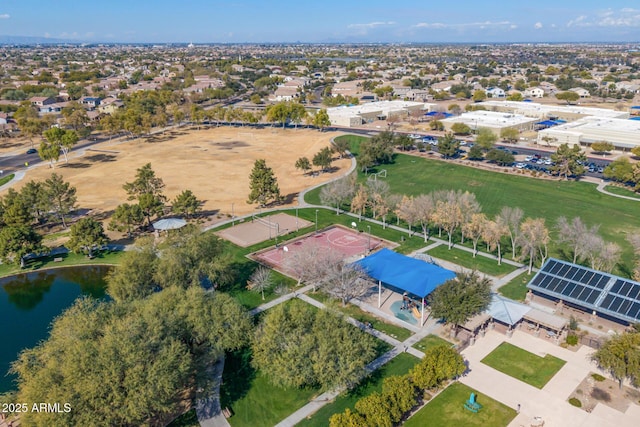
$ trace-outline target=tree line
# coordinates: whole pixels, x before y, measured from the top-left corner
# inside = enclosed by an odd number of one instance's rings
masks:
[[[611,271],[620,259],[621,249],[617,244],[605,241],[597,232],[598,226],[587,227],[580,218],[567,219],[563,217],[559,218],[555,227],[550,228],[543,218],[525,218],[522,209],[515,207],[504,207],[493,219],[487,216],[473,193],[467,191],[441,190],[415,196],[400,195],[391,193],[388,184],[382,180],[369,178],[364,184],[358,184],[354,174],[324,186],[319,194],[323,204],[336,207],[336,214],[340,213],[341,206],[348,204],[352,212],[362,217],[368,215],[372,218],[382,220],[385,227],[390,216],[395,216],[397,222],[403,221],[410,236],[414,234],[414,227],[419,227],[426,243],[432,231],[437,231],[439,238],[446,232],[449,249],[454,245],[454,236],[460,236],[460,243],[470,240],[473,246],[473,256],[476,256],[480,242],[485,244],[488,252],[497,254],[497,262],[501,264],[503,239],[508,239],[512,259],[529,260],[529,273],[538,260],[542,265],[548,256],[552,230],[557,234],[556,243],[569,245],[574,262],[589,262],[592,268]]]

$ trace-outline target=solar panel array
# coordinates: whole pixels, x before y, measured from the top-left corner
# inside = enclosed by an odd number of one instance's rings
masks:
[[[527,286],[542,293],[594,310],[607,314],[624,321],[633,322],[640,321],[640,283],[590,269],[582,266],[551,258],[546,263]]]

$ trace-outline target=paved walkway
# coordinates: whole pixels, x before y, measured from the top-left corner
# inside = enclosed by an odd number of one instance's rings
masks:
[[[640,416],[640,407],[633,403],[625,414],[599,403],[590,414],[569,404],[568,397],[582,380],[591,372],[598,372],[596,366],[590,362],[589,355],[593,350],[585,346],[580,347],[576,352],[562,348],[546,340],[534,337],[524,332],[516,330],[511,338],[490,329],[484,337],[478,339],[475,344],[463,350],[462,354],[468,362],[470,370],[468,374],[460,379],[461,382],[514,409],[521,405],[520,414],[508,425],[512,427],[529,426],[534,416],[542,416],[546,426],[577,427],[598,427],[605,426],[628,427],[637,427]],[[479,361],[505,340],[532,353],[542,356],[550,354],[567,362],[553,378],[541,389],[536,388],[491,368]]]
[[[629,200],[640,202],[640,199],[638,198],[627,196],[612,193],[606,190],[607,182],[602,181],[598,183],[597,187],[597,191],[611,196]]]
[[[198,392],[196,398],[196,413],[200,426],[205,427],[230,427],[230,425],[222,413],[220,405],[220,387],[222,380],[222,375],[224,368],[224,357],[212,366],[207,369],[207,374],[212,380],[211,389]]]

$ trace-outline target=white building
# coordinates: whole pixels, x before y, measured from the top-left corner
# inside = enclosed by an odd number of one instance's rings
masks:
[[[565,143],[572,145],[577,144],[584,145],[588,145],[598,141],[604,141],[612,143],[617,149],[628,150],[640,145],[640,140],[637,135],[640,135],[640,121],[615,118],[591,117],[585,117],[575,121],[539,131],[538,136],[538,143],[542,145],[551,145],[558,146]]]
[[[524,91],[523,95],[526,97],[535,98],[543,98],[545,93],[545,92],[542,88],[538,87],[531,87],[533,88],[528,88]]]
[[[422,111],[425,113],[436,107],[436,104],[428,104],[420,102],[415,102],[394,100],[392,101],[381,101],[352,106],[342,106],[327,109],[328,115],[332,125],[344,127],[353,127],[372,122],[376,120],[385,120],[389,117],[395,116],[404,117],[408,116],[411,111]]]
[[[513,113],[544,120],[551,118],[556,118],[568,121],[572,121],[585,117],[591,116],[607,118],[616,118],[625,119],[630,117],[628,111],[618,111],[602,108],[585,107],[577,105],[568,105],[564,106],[556,105],[549,105],[532,102],[504,101],[488,100],[477,104],[489,111],[495,111]]]
[[[450,130],[455,123],[462,123],[468,126],[475,131],[481,128],[487,128],[498,133],[505,128],[514,128],[520,131],[532,130],[538,119],[517,114],[479,110],[463,113],[462,115],[441,120],[446,129]]]

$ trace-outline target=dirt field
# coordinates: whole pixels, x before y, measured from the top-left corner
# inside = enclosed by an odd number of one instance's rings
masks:
[[[122,185],[134,179],[136,169],[150,162],[157,176],[163,179],[165,184],[165,194],[170,200],[186,188],[192,190],[197,197],[205,201],[203,209],[210,213],[230,214],[232,207],[236,216],[253,212],[257,207],[246,203],[249,190],[249,174],[256,159],[263,158],[276,174],[282,195],[286,197],[288,206],[297,202],[297,193],[303,189],[326,181],[343,173],[350,165],[350,159],[337,160],[332,165],[335,169],[330,173],[305,176],[294,167],[296,159],[304,155],[310,159],[322,148],[330,144],[330,139],[341,134],[307,130],[257,129],[221,127],[214,129],[168,132],[149,141],[143,139],[121,142],[107,142],[96,145],[82,155],[73,152],[69,164],[65,165],[63,156],[53,171],[60,174],[77,188],[78,207],[92,210],[96,213],[109,213],[118,205],[127,201]],[[17,191],[29,180],[44,180],[53,172],[46,163],[28,171],[24,179],[13,186]]]

